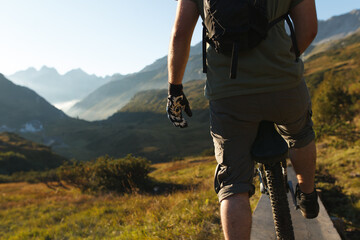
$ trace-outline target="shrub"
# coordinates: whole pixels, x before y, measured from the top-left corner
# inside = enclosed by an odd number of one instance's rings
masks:
[[[314,98],[313,109],[314,107],[314,118],[318,123],[332,125],[341,122],[351,121],[355,114],[351,111],[351,107],[353,104],[351,96],[347,91],[342,85],[340,81],[335,81],[332,82],[328,81],[324,81],[319,88],[315,97]]]
[[[149,182],[150,162],[144,158],[129,155],[121,159],[114,159],[107,156],[100,157],[94,161],[88,162],[73,162],[73,164],[66,164],[60,167],[60,179],[74,186],[79,188],[83,191],[98,192],[106,192],[110,191],[121,192],[130,192],[145,188]]]
[[[351,141],[357,136],[355,127],[353,120],[356,115],[357,110],[356,106],[358,86],[354,84],[349,89],[338,77],[329,74],[329,76],[322,82],[317,90],[315,95],[313,98],[313,111],[314,115],[313,118],[315,125],[315,129],[318,139],[328,135],[337,136]]]

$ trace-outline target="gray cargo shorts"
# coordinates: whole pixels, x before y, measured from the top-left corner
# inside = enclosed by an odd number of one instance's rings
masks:
[[[263,120],[274,122],[277,126],[279,132],[288,144],[289,148],[300,148],[306,146],[316,137],[312,127],[313,123],[311,119],[312,114],[311,109],[311,99],[306,85],[303,80],[297,87],[281,91],[249,95],[245,95],[237,96],[210,101],[210,125],[211,135],[213,139],[216,159],[218,164],[215,173],[214,183],[216,192],[220,201],[234,194],[248,192],[250,197],[254,191],[253,181],[254,169],[254,164],[250,154],[250,150],[256,136],[259,123]]]

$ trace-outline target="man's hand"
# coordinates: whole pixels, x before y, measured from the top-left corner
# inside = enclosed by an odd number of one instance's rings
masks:
[[[187,123],[182,114],[182,111],[186,111],[185,112],[189,117],[193,116],[190,108],[189,103],[185,95],[182,90],[183,89],[182,84],[179,85],[169,84],[169,89],[167,101],[167,105],[166,109],[169,120],[173,123],[173,125],[177,127],[184,128],[188,126]]]

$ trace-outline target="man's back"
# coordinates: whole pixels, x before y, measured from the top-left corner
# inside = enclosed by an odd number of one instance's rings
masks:
[[[211,100],[240,95],[269,92],[293,88],[299,84],[301,80],[303,72],[303,63],[301,60],[296,63],[294,53],[289,50],[292,48],[292,42],[285,30],[284,20],[271,28],[266,39],[253,49],[239,54],[237,73],[237,79],[229,79],[229,67],[231,64],[231,56],[222,55],[217,53],[210,45],[207,49],[207,60],[208,64],[206,89],[204,94]],[[303,0],[273,0],[267,1],[268,7],[268,14],[269,22],[289,12],[290,9]],[[196,4],[201,15],[203,18],[203,0],[193,0]]]

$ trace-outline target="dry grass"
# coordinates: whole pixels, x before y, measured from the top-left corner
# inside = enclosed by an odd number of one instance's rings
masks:
[[[137,239],[223,239],[220,223],[218,199],[213,189],[213,173],[216,163],[213,157],[199,157],[168,163],[154,164],[154,171],[149,175],[160,183],[156,193],[152,194],[148,193],[144,194],[137,193],[120,195],[112,194],[93,195],[83,194],[77,189],[71,187],[51,189],[43,184],[16,183],[0,184],[0,239]],[[255,208],[259,193],[252,198],[252,207]]]
[[[154,164],[150,176],[160,183],[155,193],[115,194],[105,194],[93,195],[81,193],[78,189],[68,186],[51,189],[43,184],[16,183],[0,184],[0,239],[200,239],[223,239],[220,223],[218,199],[213,189],[213,174],[216,163],[214,157],[199,157],[166,163]],[[351,240],[351,234],[357,234],[359,230],[357,226],[360,206],[359,199],[360,176],[359,171],[360,167],[358,158],[360,151],[359,147],[354,147],[343,149],[337,149],[332,146],[337,139],[329,138],[327,142],[323,142],[319,147],[319,154],[317,176],[318,187],[322,189],[323,196],[327,196],[323,201],[328,208],[330,215],[341,218],[346,224],[346,231]],[[255,196],[251,198],[252,210],[256,205],[260,195],[257,189]]]
[[[72,187],[51,189],[43,184],[32,184],[22,183],[0,184],[0,239],[222,239],[220,227],[217,198],[212,189],[210,169],[215,162],[190,159],[185,161],[154,165],[155,170],[151,175],[159,181],[165,179],[177,184],[192,184],[191,186],[181,189],[168,189],[161,194],[134,194],[116,195],[112,194],[100,195],[87,195]],[[171,171],[172,166],[181,166],[176,170]]]
[[[329,137],[327,140],[318,145],[318,159],[316,177],[317,185],[322,191],[322,200],[330,216],[338,218],[343,222],[343,226],[339,229],[345,239],[351,240],[355,240],[359,239],[360,229],[360,165],[359,157],[360,153],[360,146],[357,144],[347,146],[335,137]],[[344,146],[340,150],[338,146]]]

